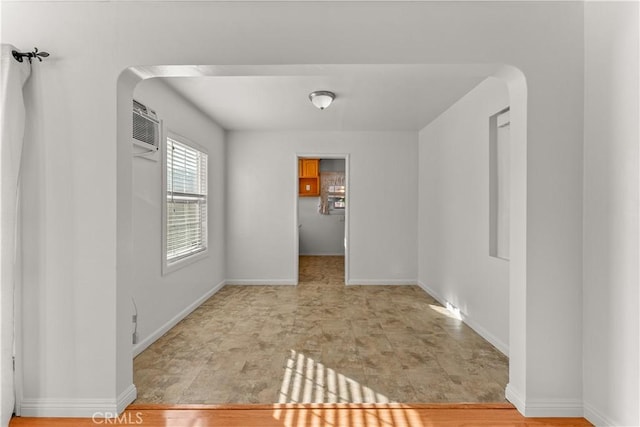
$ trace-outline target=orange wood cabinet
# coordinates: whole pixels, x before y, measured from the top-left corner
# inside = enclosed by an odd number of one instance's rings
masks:
[[[314,178],[319,176],[319,159],[308,159],[299,159],[299,177],[305,177]]]
[[[306,197],[315,196],[319,196],[320,192],[319,183],[319,159],[310,159],[304,158],[298,160],[299,191],[299,196]]]

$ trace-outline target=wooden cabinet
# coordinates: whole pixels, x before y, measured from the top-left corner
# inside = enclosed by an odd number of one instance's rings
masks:
[[[319,196],[320,192],[319,183],[319,159],[312,159],[304,158],[298,160],[299,191],[299,196],[304,197],[309,196]]]
[[[299,159],[298,163],[299,177],[315,178],[319,176],[319,159],[308,159]]]

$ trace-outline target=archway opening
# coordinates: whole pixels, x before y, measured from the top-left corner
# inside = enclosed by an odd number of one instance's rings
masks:
[[[134,92],[139,83],[150,78],[224,76],[292,76],[318,74],[318,66],[233,66],[217,67],[159,66],[140,69],[133,68],[124,71],[118,82],[118,269],[117,298],[118,315],[117,336],[118,368],[118,384],[125,388],[132,383],[133,365],[131,359],[132,348],[131,337],[131,291],[135,269],[134,242],[132,241],[134,222],[131,216],[133,199],[132,181],[133,177],[131,139],[132,120],[131,115],[131,103],[134,97]],[[523,390],[525,369],[524,346],[526,339],[526,325],[524,317],[526,278],[525,274],[526,256],[526,84],[520,71],[507,66],[474,66],[456,67],[461,73],[484,78],[491,76],[499,78],[507,85],[512,118],[511,137],[512,144],[511,159],[511,215],[510,234],[511,258],[509,272],[509,352],[510,364],[509,371],[510,383],[507,389],[507,398],[518,406],[519,390]],[[225,270],[225,279],[230,278]]]

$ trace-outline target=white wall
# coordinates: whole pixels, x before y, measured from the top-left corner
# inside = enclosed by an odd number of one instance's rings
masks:
[[[639,8],[637,2],[606,3],[588,1],[585,5],[585,101],[584,238],[584,392],[585,415],[597,425],[634,426],[640,425],[640,335],[638,219],[639,201],[639,135],[640,112],[638,102],[639,84]]]
[[[320,159],[319,166],[320,172],[345,172],[345,159]]]
[[[133,158],[133,287],[131,292],[138,309],[138,333],[139,345],[135,347],[136,354],[156,339],[178,320],[185,310],[194,309],[193,304],[223,285],[225,274],[224,231],[225,153],[224,130],[158,79],[150,79],[139,84],[134,94],[135,99],[156,111],[165,128],[204,147],[208,153],[209,188],[208,219],[208,252],[205,258],[166,275],[161,275],[162,259],[162,231],[161,212],[163,199],[161,190],[162,176],[162,161],[155,162],[139,157]]]
[[[230,283],[297,283],[297,251],[295,210],[297,201],[297,154],[338,154],[350,154],[349,181],[349,283],[415,283],[417,275],[416,259],[417,167],[417,134],[413,132],[245,132],[228,132],[227,272]],[[395,194],[395,200],[402,209],[386,209],[382,194]]]
[[[344,255],[345,215],[321,215],[318,211],[320,202],[319,197],[300,197],[298,203],[298,211],[300,228],[299,231],[299,255]]]
[[[527,174],[526,190],[519,196],[527,202],[518,221],[527,222],[521,264],[525,279],[512,283],[518,294],[512,301],[510,348],[510,384],[517,407],[528,414],[573,414],[582,412],[582,270],[583,24],[584,5],[578,2],[306,2],[303,7],[292,2],[82,2],[2,2],[2,40],[26,49],[34,45],[53,54],[45,63],[34,63],[27,102],[28,123],[23,174],[24,213],[24,397],[32,414],[92,415],[93,408],[110,409],[131,399],[130,291],[132,284],[130,117],[129,108],[134,85],[145,76],[121,72],[135,64],[335,64],[488,63],[513,65],[526,78],[527,108],[526,160],[520,166]],[[355,260],[376,273],[378,257]],[[196,67],[163,68],[175,74],[199,73]],[[329,22],[325,32],[311,32],[309,28]],[[379,172],[365,164],[363,169],[373,177]]]
[[[509,322],[509,261],[489,256],[489,118],[509,105],[509,97],[505,83],[495,78],[488,78],[471,91],[419,133],[419,248],[418,263],[420,284],[443,303],[447,302],[458,308],[466,322],[502,351],[508,354]]]

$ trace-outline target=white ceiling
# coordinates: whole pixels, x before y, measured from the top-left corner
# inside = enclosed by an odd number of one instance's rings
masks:
[[[272,73],[267,67],[262,71],[253,68],[243,76],[240,70],[231,75],[222,75],[213,67],[199,67],[195,77],[178,77],[164,78],[169,85],[227,130],[272,130],[416,131],[424,127],[488,76],[494,68],[490,66],[464,65],[324,65],[320,66],[282,66]],[[336,100],[330,107],[322,111],[315,108],[308,99],[309,93],[316,90],[329,90],[336,93]]]

